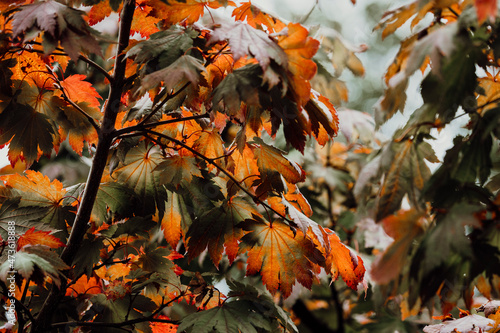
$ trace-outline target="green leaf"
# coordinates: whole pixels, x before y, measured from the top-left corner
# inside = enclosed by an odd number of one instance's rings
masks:
[[[0,207],[0,236],[5,240],[8,236],[8,230],[9,222],[14,222],[15,230],[17,234],[21,234],[32,227],[36,227],[39,231],[54,231],[54,229],[47,225],[40,223],[40,220],[47,215],[48,208],[44,207],[25,207],[19,208],[18,205],[20,201],[19,196],[14,198],[11,198],[2,203]]]
[[[230,116],[235,116],[238,112],[240,110],[241,102],[245,102],[249,106],[259,106],[259,90],[258,90],[262,83],[259,77],[262,73],[262,69],[257,65],[248,65],[237,69],[227,75],[215,89],[213,92],[213,101],[214,109],[218,111],[224,112]]]
[[[222,254],[225,249],[231,263],[233,262],[238,253],[238,248],[239,240],[244,234],[243,230],[237,225],[246,219],[250,219],[254,214],[258,215],[256,208],[242,197],[234,197],[226,200],[219,206],[207,212],[198,219],[194,220],[186,235],[189,261],[198,256],[208,247],[208,252],[213,262],[217,267],[222,257]]]
[[[94,265],[100,261],[100,252],[103,247],[104,249],[104,244],[102,238],[95,238],[91,235],[87,234],[87,238],[84,238],[80,247],[73,261],[74,270],[74,274],[78,275],[81,273],[85,273],[89,277],[91,276],[93,269]]]
[[[182,181],[188,182],[192,182],[193,176],[202,177],[201,171],[197,164],[196,158],[193,156],[188,156],[174,155],[167,158],[156,167],[154,171],[159,171],[159,176],[160,184],[165,185],[172,186],[178,188]]]
[[[163,204],[165,197],[165,188],[160,184],[159,173],[153,171],[163,160],[158,148],[153,146],[148,147],[143,144],[131,149],[127,154],[124,162],[122,166],[116,169],[114,175],[116,175],[117,182],[124,183],[135,192],[136,196],[140,201],[140,206],[143,214],[154,214],[156,205]]]
[[[128,187],[120,183],[102,183],[99,188],[92,212],[98,221],[106,221],[108,217],[108,208],[112,214],[118,214],[122,217],[126,217],[131,216],[132,212],[137,200],[135,197],[135,193]]]
[[[152,272],[167,273],[173,270],[173,264],[171,260],[167,259],[167,257],[170,253],[170,250],[164,247],[156,247],[151,243],[146,246],[144,250],[144,254],[139,257],[138,262],[141,266],[143,271]]]
[[[188,82],[195,86],[197,85],[201,77],[201,72],[206,71],[202,61],[190,55],[184,55],[180,57],[167,67],[151,73],[145,76],[142,80],[142,84],[139,91],[139,95],[141,95],[148,90],[156,87],[162,82],[164,83],[164,87],[169,91],[170,91],[177,86],[180,86]]]
[[[193,46],[193,39],[198,36],[198,32],[189,28],[184,28],[177,25],[173,25],[168,30],[162,31],[152,34],[148,40],[141,41],[127,52],[127,57],[132,57],[136,63],[142,64],[149,63],[147,70],[149,72],[155,71],[169,66],[182,56],[185,52]]]
[[[13,269],[10,268],[11,262],[6,260],[0,267],[0,278],[5,282],[9,271],[15,271],[27,280],[32,279],[38,284],[43,283],[44,276],[47,276],[51,278],[55,285],[60,286],[60,277],[56,267],[53,266],[51,262],[55,262],[57,266],[62,267],[61,263],[56,262],[49,254],[49,261],[33,253],[29,253],[25,251],[20,251],[15,254]]]
[[[59,255],[55,252],[50,250],[45,247],[38,245],[33,245],[35,246],[30,246],[23,248],[23,251],[34,254],[50,263],[55,270],[62,270],[71,269],[68,265],[63,262]]]
[[[219,332],[232,333],[237,332],[254,333],[258,333],[257,329],[261,329],[265,332],[271,332],[271,326],[268,319],[264,317],[261,313],[255,311],[250,301],[234,301],[223,303],[222,307],[218,307],[192,314],[184,318],[178,328],[179,333],[184,331],[189,332],[204,333]]]
[[[89,27],[82,17],[85,12],[67,6],[56,1],[51,0],[25,5],[20,7],[20,11],[14,14],[13,23],[13,36],[20,36],[24,34],[31,36],[36,36],[35,33],[40,32],[44,32],[43,37],[43,42],[45,53],[48,54],[54,51],[60,42],[64,49],[75,62],[78,60],[79,52],[84,49],[90,53],[101,55],[101,49],[96,38],[97,32]]]
[[[146,237],[149,235],[148,231],[156,225],[158,224],[150,219],[152,218],[136,216],[138,217],[133,217],[123,222],[119,222],[115,224],[117,227],[112,237],[113,238],[126,234],[132,236],[141,236]]]
[[[0,115],[0,146],[9,143],[9,156],[16,161],[21,156],[23,156],[28,166],[38,159],[39,149],[43,155],[48,155],[52,152],[53,144],[53,138],[57,133],[48,117],[41,113],[37,112],[29,106],[12,102]]]

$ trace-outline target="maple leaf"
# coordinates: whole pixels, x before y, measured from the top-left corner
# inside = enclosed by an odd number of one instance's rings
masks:
[[[271,331],[272,327],[268,320],[277,320],[271,317],[274,311],[262,311],[267,308],[256,302],[251,300],[236,300],[238,301],[225,302],[219,307],[204,311],[194,313],[184,318],[178,328],[178,332],[192,332],[207,333],[215,331],[227,333],[236,332],[241,332],[256,333],[260,331]],[[246,318],[250,316],[253,320],[242,320],[242,318]],[[277,326],[273,328],[279,329]]]
[[[150,325],[152,333],[174,333],[178,332],[178,326],[180,325],[162,322],[151,322]],[[164,315],[160,315],[159,314],[158,319],[169,320],[170,318]]]
[[[474,4],[476,8],[477,16],[479,25],[483,24],[487,19],[491,22],[494,22],[497,15],[497,0],[474,0]]]
[[[371,269],[371,277],[377,282],[383,284],[387,283],[396,278],[403,268],[408,254],[415,238],[422,234],[424,230],[425,222],[423,218],[423,212],[413,209],[406,211],[401,211],[394,215],[389,216],[381,221],[387,234],[395,240],[374,262]]]
[[[166,26],[170,26],[182,22],[187,25],[190,25],[199,20],[199,18],[203,15],[205,8],[209,8],[216,9],[221,7],[220,1],[206,0],[199,1],[193,0],[178,1],[174,0],[172,1],[168,1],[168,6],[156,6],[157,10],[156,16],[162,18]],[[149,3],[156,3],[159,1],[153,0]],[[232,5],[235,5],[231,2]]]
[[[415,140],[406,140],[403,142],[392,142],[383,155],[382,164],[387,171],[383,182],[380,188],[378,196],[376,219],[377,221],[399,209],[403,196],[408,192],[411,202],[418,207],[417,193],[423,190],[425,183],[430,177],[430,170],[424,160],[426,159],[431,162],[436,162],[438,161],[431,146],[426,142]]]
[[[220,206],[211,210],[198,219],[194,220],[186,236],[187,240],[188,255],[190,260],[198,256],[208,247],[208,252],[213,262],[217,267],[222,257],[222,253],[225,249],[231,264],[234,261],[239,251],[238,245],[241,238],[244,234],[243,230],[238,226],[242,221],[260,215],[252,204],[240,197],[233,197],[223,202]]]
[[[155,70],[169,66],[181,56],[190,48],[193,46],[193,39],[197,37],[199,33],[193,29],[176,26],[172,26],[167,30],[158,32],[151,35],[149,39],[141,41],[130,49],[127,53],[127,57],[133,57],[135,63],[143,64],[155,60],[156,64],[152,65]]]
[[[249,2],[240,3],[242,4],[233,10],[232,15],[236,20],[241,21],[245,21],[254,28],[258,28],[263,25],[269,29],[269,31],[274,32],[278,29],[281,30],[283,24],[277,19],[268,14],[261,11],[258,7],[254,5]]]
[[[197,85],[201,75],[199,74],[205,70],[205,68],[202,61],[190,55],[185,55],[180,57],[167,67],[147,75],[143,78],[140,93],[158,86],[163,80],[165,88],[169,91],[175,87],[183,84],[187,81],[194,85]]]
[[[99,294],[103,292],[103,288],[102,281],[96,276],[87,277],[85,274],[76,281],[71,286],[66,292],[66,296],[81,297],[90,297],[93,295]]]
[[[224,144],[222,139],[217,128],[210,130],[206,130],[201,133],[198,139],[194,142],[193,149],[194,149],[205,156],[211,159],[215,159],[214,162],[221,166],[224,166],[224,161],[223,157],[227,154],[225,154]],[[210,171],[216,167],[212,165],[208,165],[208,170]]]
[[[260,175],[256,159],[254,155],[253,147],[250,145],[245,143],[245,144],[241,150],[237,150],[230,155],[234,164],[234,169],[232,172],[236,178],[240,181],[244,182],[248,188],[254,182],[255,178]]]
[[[289,226],[276,219],[272,224],[258,218],[254,220],[246,220],[242,225],[243,229],[250,232],[241,239],[240,248],[242,253],[248,252],[248,256],[247,275],[252,275],[260,272],[263,282],[271,293],[275,293],[280,290],[284,297],[289,297],[296,280],[309,289],[312,285],[313,279],[313,264],[324,266],[324,258],[322,254],[315,246],[313,242],[300,231],[293,232]]]
[[[309,116],[309,120],[311,125],[311,130],[318,141],[318,143],[322,145],[327,143],[321,139],[320,131],[325,131],[331,137],[337,135],[339,128],[339,121],[337,113],[333,105],[323,96],[316,92],[312,92],[311,97],[304,108]]]
[[[34,253],[30,253],[26,251],[20,251],[15,254],[14,270],[16,271],[26,280],[32,279],[40,286],[43,282],[45,277],[50,277],[56,286],[60,287],[60,275],[57,269],[66,269],[70,268],[57,256],[57,254],[47,250],[40,253],[45,254],[45,258]],[[6,281],[7,275],[11,271],[9,262],[5,261],[0,267],[0,279]],[[53,266],[55,262],[57,266]]]
[[[279,65],[286,68],[288,59],[286,54],[280,46],[270,37],[265,32],[256,29],[248,24],[238,21],[232,23],[223,23],[215,28],[207,43],[213,43],[227,40],[231,49],[235,61],[248,55],[252,56],[258,61],[264,72],[271,64],[271,59]],[[279,82],[275,80],[265,76],[265,82],[269,80],[271,87]]]
[[[234,71],[226,76],[218,86],[213,90],[213,103],[216,110],[225,112],[228,116],[234,116],[241,110],[241,102],[245,102],[249,106],[259,106],[259,93],[258,89],[261,85],[261,81],[258,76],[262,69],[257,65],[247,65]],[[223,108],[218,107],[223,102]]]
[[[159,172],[159,179],[161,184],[168,184],[173,186],[178,187],[183,180],[189,182],[192,180],[193,176],[202,177],[201,171],[197,164],[195,156],[189,155],[184,154],[182,155],[173,155],[163,160],[154,170]]]
[[[285,153],[276,148],[266,144],[260,137],[254,137],[252,141],[259,145],[254,149],[254,153],[260,173],[277,172],[285,178],[287,182],[294,184],[305,180],[305,173],[298,164],[287,159],[282,155]]]
[[[54,144],[53,142],[56,131],[53,125],[48,117],[36,111],[28,105],[11,102],[9,105],[9,112],[4,112],[0,113],[0,146],[9,143],[9,159],[13,165],[18,159],[24,159],[29,166],[42,155],[49,155],[52,151]]]
[[[135,32],[139,33],[143,37],[149,37],[150,35],[159,31],[157,25],[160,19],[155,17],[150,14],[154,10],[153,7],[145,5],[140,5],[136,7],[133,18],[131,28],[131,33],[135,33]]]
[[[102,1],[92,6],[90,10],[87,15],[88,24],[92,26],[100,22],[110,15],[113,11],[109,1]]]
[[[17,174],[11,175],[6,177],[6,185],[14,189],[17,194],[21,196],[20,207],[42,207],[46,209],[45,213],[42,220],[56,227],[66,230],[66,222],[70,222],[73,217],[74,208],[63,206],[63,199],[67,191],[63,189],[62,183],[57,180],[50,182],[49,178],[38,172],[27,170],[25,176]]]
[[[50,248],[56,248],[65,246],[65,244],[56,237],[52,235],[50,231],[35,231],[35,227],[32,227],[23,234],[19,238],[17,242],[17,249],[18,251],[27,245],[41,245],[46,246]]]
[[[102,99],[102,98],[90,82],[84,81],[87,76],[79,74],[75,74],[65,78],[65,79],[61,81],[61,86],[64,90],[68,98],[74,102],[87,102],[90,107],[96,108],[100,108],[100,103],[98,99]]]
[[[326,271],[332,275],[332,280],[336,280],[340,274],[345,283],[352,289],[356,290],[359,283],[363,281],[365,270],[362,259],[354,253],[341,242],[337,234],[331,231],[328,233],[329,245],[329,249],[325,249],[326,265]]]
[[[296,99],[298,105],[303,105],[309,100],[310,92],[310,84],[307,80],[312,79],[316,73],[317,67],[315,62],[311,59],[317,51],[319,47],[319,41],[311,37],[308,37],[308,33],[307,29],[297,23],[289,23],[286,29],[286,33],[284,37],[279,38],[278,45],[285,51],[288,61],[288,69],[294,75],[288,76],[292,83],[294,94],[298,95]]]
[[[78,59],[78,55],[81,50],[85,50],[91,53],[101,54],[101,49],[95,36],[96,32],[91,29],[82,17],[84,12],[67,6],[58,2],[50,0],[21,6],[19,11],[13,15],[13,36],[19,36],[24,33],[29,36],[33,36],[33,32],[44,32],[43,36],[45,53],[48,54],[55,50],[58,40],[70,57],[75,61]]]
[[[160,183],[159,173],[153,171],[163,160],[158,148],[152,146],[148,147],[146,144],[142,144],[137,147],[131,149],[126,156],[122,166],[115,170],[117,181],[127,184],[135,193],[140,200],[144,210],[153,213],[156,205],[163,201],[164,190]]]
[[[161,221],[161,227],[166,241],[175,249],[182,235],[185,235],[188,228],[191,223],[190,210],[187,206],[182,196],[175,192],[167,191],[167,199],[165,203],[165,208],[163,217]]]

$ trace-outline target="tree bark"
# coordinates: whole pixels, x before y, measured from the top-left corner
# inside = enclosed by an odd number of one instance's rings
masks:
[[[61,259],[67,264],[71,266],[86,233],[103,172],[105,168],[110,147],[115,136],[115,123],[120,104],[125,74],[126,62],[124,50],[128,46],[132,21],[136,5],[134,0],[125,0],[121,14],[120,19],[118,42],[114,68],[113,79],[110,85],[110,89],[107,101],[104,110],[103,120],[98,135],[98,141],[90,172],[86,184],[85,189],[79,207],[66,247],[61,255]],[[40,333],[50,331],[50,327],[52,316],[59,302],[66,292],[66,281],[62,281],[60,288],[53,286],[47,298],[41,308],[35,320],[32,324],[32,333]]]

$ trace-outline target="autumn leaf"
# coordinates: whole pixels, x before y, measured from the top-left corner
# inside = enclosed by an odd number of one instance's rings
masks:
[[[191,224],[190,210],[182,196],[175,192],[167,191],[167,199],[165,203],[165,210],[161,222],[161,227],[166,241],[175,249],[182,236],[187,232],[188,228]]]
[[[44,231],[35,231],[35,227],[32,227],[23,234],[19,238],[17,242],[17,249],[18,251],[27,245],[41,245],[46,246],[50,248],[55,248],[67,246],[56,237],[50,234],[52,232]]]
[[[239,224],[245,220],[260,215],[254,206],[246,200],[241,197],[232,197],[194,221],[186,236],[189,259],[191,260],[196,257],[208,247],[208,254],[217,267],[222,257],[222,252],[225,250],[231,264],[235,259],[239,250],[239,242],[244,233]]]
[[[143,37],[149,37],[150,35],[159,31],[157,25],[160,19],[155,17],[151,15],[152,10],[153,12],[153,7],[145,5],[140,5],[136,7],[131,27],[131,33],[135,33],[135,32],[139,33]]]
[[[332,231],[328,232],[329,248],[325,250],[326,264],[326,271],[332,275],[332,280],[334,281],[338,278],[339,274],[347,285],[351,288],[355,290],[357,289],[359,283],[363,281],[365,270],[362,259],[355,254],[340,241],[339,237]]]
[[[97,54],[102,54],[101,49],[93,31],[82,18],[84,12],[67,6],[55,1],[45,1],[21,6],[21,10],[14,14],[13,23],[13,36],[19,36],[25,32],[28,36],[33,36],[33,31],[38,31],[43,32],[44,50],[46,54],[53,52],[57,46],[58,40],[70,57],[75,61],[78,59],[79,52],[82,50]]]
[[[190,55],[183,55],[167,67],[159,70],[147,75],[143,78],[143,84],[141,87],[140,94],[159,85],[163,80],[165,88],[169,91],[175,87],[186,82],[190,82],[191,84],[196,85],[200,78],[201,74],[205,69],[202,61]]]
[[[332,137],[337,135],[339,128],[339,119],[336,111],[334,107],[327,98],[313,91],[309,100],[304,108],[309,116],[309,121],[311,125],[311,131],[320,145],[325,145],[326,143],[325,139]],[[327,136],[321,136],[322,132],[326,132]]]
[[[324,266],[324,258],[320,251],[316,248],[313,242],[300,231],[293,232],[289,226],[280,221],[276,220],[272,223],[258,219],[255,220],[248,220],[243,223],[243,230],[250,232],[244,236],[240,245],[242,253],[248,252],[248,256],[247,275],[252,275],[260,272],[263,282],[271,293],[275,293],[280,290],[284,297],[289,297],[296,280],[307,288],[311,288],[314,277],[313,268],[313,264]]]
[[[491,22],[494,22],[497,15],[497,0],[474,0],[474,4],[476,8],[477,16],[479,25],[483,24],[487,19]]]
[[[231,23],[224,23],[215,28],[208,42],[213,43],[227,40],[231,49],[235,61],[248,55],[252,56],[258,61],[264,72],[265,72],[270,65],[273,59],[277,64],[286,68],[288,59],[286,54],[280,46],[270,37],[265,32],[256,29],[248,24],[238,21]],[[268,80],[272,80],[270,83],[271,87],[279,82],[268,78]]]
[[[256,6],[249,1],[243,3],[238,7],[233,10],[232,15],[236,20],[246,22],[254,28],[258,28],[263,25],[270,30],[268,31],[275,32],[276,30],[280,30],[285,26],[279,20],[262,11]]]
[[[195,156],[184,154],[186,155],[173,155],[167,158],[156,167],[155,171],[159,172],[159,176],[160,184],[166,184],[178,187],[183,180],[189,182],[192,180],[193,176],[202,177],[201,171],[197,164]]]
[[[81,297],[85,296],[87,298],[93,295],[99,294],[103,292],[103,286],[101,281],[98,277],[94,276],[89,277],[84,275],[72,284],[71,287],[66,291],[66,296]]]
[[[67,77],[61,81],[61,86],[64,91],[70,100],[77,103],[81,102],[85,102],[91,107],[96,108],[100,108],[100,103],[98,99],[102,99],[102,98],[90,82],[85,81],[86,75],[76,74]]]
[[[264,143],[262,139],[254,136],[253,141],[259,145],[254,149],[254,153],[260,173],[274,172],[278,172],[285,178],[287,182],[294,184],[305,180],[305,173],[298,164],[287,159],[283,156],[283,152],[278,149]]]
[[[144,143],[128,151],[122,166],[118,168],[114,171],[117,181],[127,184],[136,194],[145,210],[153,213],[156,205],[163,200],[164,190],[160,183],[159,173],[153,172],[163,159],[161,155],[156,147],[152,146],[148,147]]]
[[[9,151],[8,155],[12,165],[20,159],[24,159],[29,166],[35,161],[39,159],[42,155],[49,155],[52,151],[54,144],[53,140],[56,134],[56,130],[48,117],[41,113],[37,112],[31,107],[24,104],[10,103],[9,108],[9,112],[4,112],[0,113],[0,145],[9,144]]]
[[[102,1],[91,7],[90,11],[88,12],[87,17],[88,23],[92,26],[102,21],[107,17],[113,12],[113,10],[110,5],[110,1]]]
[[[310,92],[310,84],[308,80],[312,79],[316,73],[317,67],[315,62],[311,59],[317,51],[319,47],[319,41],[313,38],[308,36],[309,31],[298,23],[289,23],[286,28],[284,37],[279,38],[278,45],[285,51],[288,61],[288,68],[293,75],[288,77],[291,80],[294,92],[297,96],[296,100],[298,105],[304,105],[309,100]]]
[[[159,9],[156,15],[164,20],[167,27],[181,22],[190,25],[199,20],[199,18],[203,15],[205,8],[209,8],[216,9],[221,7],[219,1],[206,0],[198,1],[194,0],[178,1],[175,0],[169,1],[167,6],[155,6]],[[150,1],[150,2],[154,3],[158,0]]]
[[[387,234],[395,240],[380,256],[378,256],[372,265],[370,274],[374,281],[381,284],[385,284],[396,278],[403,268],[405,264],[407,256],[415,239],[423,233],[425,225],[424,213],[413,209],[405,211],[399,211],[397,214],[386,217],[381,221]]]
[[[224,158],[226,154],[225,151],[223,141],[216,127],[215,129],[203,131],[193,145],[193,149],[194,149],[205,156],[211,159],[214,159],[214,162],[223,167],[224,165]],[[216,167],[212,165],[208,165],[208,170],[212,170]]]
[[[254,155],[253,147],[248,144],[243,145],[243,149],[234,151],[231,155],[232,161],[234,168],[232,172],[236,179],[240,181],[245,183],[249,188],[256,178],[260,175],[256,159]]]

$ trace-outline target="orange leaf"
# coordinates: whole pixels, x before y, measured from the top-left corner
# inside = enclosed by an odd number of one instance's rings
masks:
[[[497,14],[497,0],[475,0],[474,3],[476,9],[478,21],[480,25],[486,21],[486,19],[490,19],[488,20],[493,23]]]
[[[18,251],[27,245],[42,245],[46,246],[50,248],[56,248],[63,247],[67,246],[56,237],[52,235],[50,235],[51,231],[35,231],[34,226],[28,230],[23,235],[19,237],[17,244],[17,249]]]
[[[335,233],[331,232],[328,236],[330,243],[330,248],[326,256],[326,262],[327,272],[331,273],[333,280],[336,280],[340,274],[345,283],[351,288],[356,290],[359,283],[363,282],[365,270],[363,262],[361,258],[357,256],[341,242],[339,238]]]
[[[262,276],[262,280],[268,290],[273,294],[280,290],[284,297],[289,297],[296,280],[307,288],[311,288],[314,276],[313,272],[315,264],[324,266],[324,258],[320,251],[316,248],[313,242],[300,231],[293,232],[289,226],[278,220],[271,223],[258,219],[260,220],[247,220],[244,224],[243,229],[250,232],[242,238],[241,252],[248,251],[247,270],[247,275],[257,274],[259,271]]]
[[[181,237],[182,233],[181,224],[182,220],[182,216],[180,212],[178,193],[168,191],[167,193],[168,197],[165,204],[165,208],[164,215],[161,222],[161,228],[163,231],[164,236],[167,242],[175,249]]]
[[[276,148],[266,144],[259,137],[254,137],[253,141],[260,145],[254,150],[254,152],[258,167],[260,172],[263,173],[271,171],[277,171],[284,177],[287,182],[294,184],[305,180],[305,173],[298,164],[287,159],[283,156],[283,152]]]
[[[215,128],[211,130],[206,130],[201,133],[199,138],[195,142],[193,148],[194,149],[205,156],[212,159],[216,159],[215,162],[219,165],[224,166],[224,158],[225,154],[224,143],[217,129]],[[208,170],[212,170],[216,167],[212,165],[208,165]]]
[[[68,77],[64,80],[61,81],[61,85],[69,99],[76,103],[81,102],[87,102],[90,107],[99,108],[101,103],[97,100],[102,98],[90,82],[84,81],[87,76],[80,74],[76,74]]]
[[[297,23],[289,23],[287,27],[288,30],[286,36],[281,38],[278,43],[280,47],[284,50],[288,58],[288,66],[290,71],[293,75],[292,80],[292,85],[298,104],[303,105],[309,100],[310,94],[310,84],[307,80],[312,79],[316,73],[317,67],[315,62],[310,59],[312,58],[319,48],[319,41],[311,37],[308,37],[308,30],[299,24]]]
[[[251,176],[257,176],[260,174],[258,169],[257,162],[255,158],[253,150],[249,144],[245,144],[243,151],[235,150],[231,156],[233,160],[234,164],[234,169],[233,173],[237,180],[243,181],[247,187],[250,187],[256,178]]]
[[[395,241],[386,249],[382,255],[375,259],[374,263],[372,264],[371,275],[374,280],[382,284],[387,283],[396,277],[401,271],[404,265],[411,246],[414,239],[423,232],[424,221],[423,218],[423,213],[413,209],[406,211],[401,211],[394,215],[389,216],[382,220],[385,232]]]
[[[100,22],[110,15],[112,13],[112,9],[109,3],[109,1],[102,1],[97,4],[92,6],[87,16],[89,25],[94,25]]]
[[[284,26],[282,22],[261,11],[259,8],[251,4],[250,0],[249,2],[242,3],[239,7],[235,8],[232,13],[236,20],[241,21],[245,21],[254,28],[258,28],[258,25],[263,25],[267,27],[271,33],[277,30],[282,30]]]
[[[152,333],[176,333],[179,325],[169,323],[161,322],[150,322],[150,328],[151,326]],[[159,314],[158,319],[169,320],[170,318],[164,315],[160,315]]]
[[[157,24],[160,20],[159,18],[149,15],[153,9],[152,7],[144,5],[139,5],[135,10],[133,19],[131,27],[131,33],[137,32],[143,37],[148,37],[152,34],[159,31]]]
[[[66,192],[63,188],[63,184],[59,181],[57,179],[51,182],[48,177],[39,172],[28,170],[25,171],[26,177],[19,174],[10,175],[6,177],[6,185],[26,194],[21,198],[25,205],[39,206],[42,205],[52,205],[56,206],[61,204],[63,198]]]
[[[66,296],[74,297],[78,296],[89,295],[95,295],[103,292],[101,280],[94,276],[89,278],[85,275],[81,276],[76,282],[69,287],[66,292]]]
[[[205,0],[199,1],[194,0],[178,1],[168,1],[169,6],[160,6],[157,15],[163,19],[167,27],[182,22],[188,25],[190,25],[199,20],[199,19],[204,13],[205,7],[207,7],[215,9],[221,7],[218,1]],[[148,2],[151,3],[160,2],[157,0]]]

